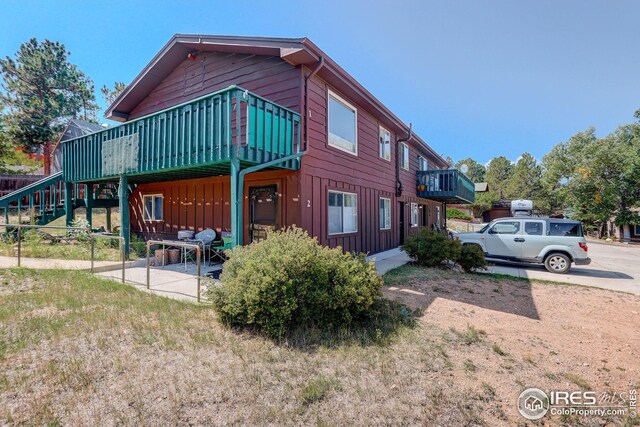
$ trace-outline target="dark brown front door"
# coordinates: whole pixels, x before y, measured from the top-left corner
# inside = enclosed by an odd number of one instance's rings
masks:
[[[278,229],[277,210],[278,195],[277,186],[273,185],[274,186],[250,187],[249,191],[250,201],[250,236],[251,242],[258,242],[266,238],[267,231]]]

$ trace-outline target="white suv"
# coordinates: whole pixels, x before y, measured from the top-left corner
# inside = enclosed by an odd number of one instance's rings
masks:
[[[578,265],[590,265],[587,243],[583,235],[582,225],[579,221],[548,218],[519,218],[502,218],[491,222],[477,232],[463,233],[458,233],[453,236],[463,244],[477,244],[482,248],[487,258],[499,259],[522,262],[544,264],[547,270],[553,273],[564,273],[570,270],[572,262]]]

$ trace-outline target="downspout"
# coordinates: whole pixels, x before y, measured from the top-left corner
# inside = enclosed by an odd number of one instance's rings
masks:
[[[396,157],[395,171],[396,179],[396,197],[401,197],[403,189],[401,180],[400,179],[400,165],[399,150],[400,144],[409,141],[412,137],[412,125],[410,122],[409,127],[409,131],[407,137],[398,139],[396,141],[395,153]]]
[[[245,175],[255,172],[290,161],[299,160],[307,151],[305,150],[298,153],[287,156],[264,163],[253,166],[240,170],[237,175],[237,193],[236,200],[242,201],[244,197],[243,193],[244,189],[244,181]],[[241,245],[243,241],[243,225],[242,217],[243,213],[242,208],[242,203],[238,203],[240,205],[236,214],[238,219],[237,224],[237,230],[235,230],[233,244],[235,246]]]
[[[308,145],[308,117],[309,113],[308,102],[308,80],[314,76],[324,65],[324,57],[320,57],[320,58],[316,66],[309,75],[305,76],[304,81],[304,110],[305,108],[304,117],[304,143],[305,145],[304,150],[306,150]]]

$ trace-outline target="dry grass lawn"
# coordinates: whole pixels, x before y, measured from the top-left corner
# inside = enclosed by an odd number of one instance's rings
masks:
[[[363,328],[337,332],[299,331],[278,343],[247,331],[231,330],[219,324],[212,308],[162,298],[80,272],[56,271],[0,270],[0,424],[17,425],[386,425],[501,426],[526,425],[514,406],[520,390],[533,385],[543,388],[588,387],[598,391],[626,389],[640,379],[640,339],[635,327],[640,319],[640,297],[586,288],[541,284],[403,266],[387,275],[385,296],[407,303],[409,310],[391,302],[381,303],[378,317]],[[545,425],[632,425],[630,418],[605,420],[545,418]]]

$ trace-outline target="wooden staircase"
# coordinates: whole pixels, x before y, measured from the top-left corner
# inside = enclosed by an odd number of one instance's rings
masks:
[[[72,211],[80,207],[101,208],[118,206],[118,191],[116,183],[88,184],[75,183],[70,185],[64,181],[62,172],[58,172],[26,186],[0,198],[0,211],[4,210],[5,224],[9,224],[9,210],[16,209],[20,213],[26,208],[30,211],[29,222],[38,225],[45,225],[65,215],[67,211],[65,204],[69,196],[71,200],[68,206]]]

